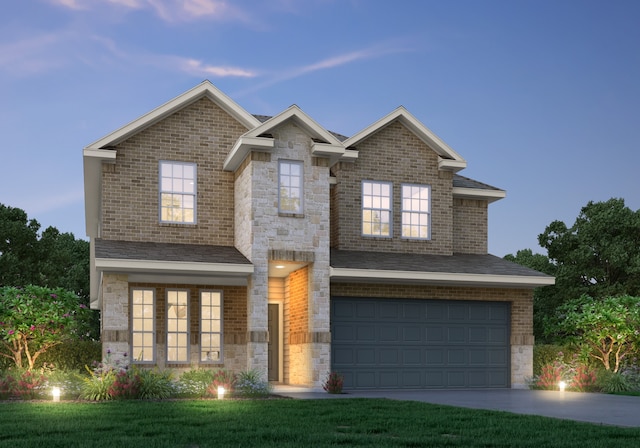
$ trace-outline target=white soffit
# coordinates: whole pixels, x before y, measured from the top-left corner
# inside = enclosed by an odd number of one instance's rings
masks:
[[[506,191],[502,190],[480,189],[469,188],[459,187],[453,187],[452,193],[454,197],[459,198],[471,199],[486,200],[490,203],[497,201],[506,197]]]
[[[183,274],[196,275],[200,274],[207,275],[229,275],[246,276],[253,273],[254,269],[253,264],[215,263],[190,262],[151,260],[119,259],[104,258],[95,258],[95,266],[98,271],[106,272],[147,273],[160,273],[165,272],[177,274]]]
[[[345,282],[349,281],[358,282],[383,283],[431,284],[440,285],[458,285],[488,287],[492,286],[499,287],[524,287],[531,288],[556,284],[554,277],[546,276],[496,275],[484,274],[449,273],[432,272],[376,270],[345,268],[336,268],[330,267],[330,281]]]

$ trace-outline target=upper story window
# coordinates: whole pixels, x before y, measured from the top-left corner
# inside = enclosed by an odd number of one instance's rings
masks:
[[[284,213],[297,214],[301,214],[303,209],[303,163],[299,161],[293,161],[279,160],[279,212]]]
[[[430,239],[430,187],[426,185],[416,185],[404,184],[402,187],[402,237],[416,239]]]
[[[131,354],[134,362],[147,363],[154,362],[155,358],[155,289],[132,289],[131,325],[132,331]]]
[[[386,182],[362,181],[362,234],[368,236],[374,236],[391,237],[392,192],[392,187],[391,183]]]
[[[167,161],[160,161],[160,222],[194,224],[196,217],[196,187],[197,183],[196,174],[197,173],[196,164],[192,163],[188,163]]]

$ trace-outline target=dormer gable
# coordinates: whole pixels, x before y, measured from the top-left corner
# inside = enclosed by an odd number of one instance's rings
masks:
[[[354,135],[343,142],[343,144],[348,151],[357,148],[358,144],[396,121],[401,123],[438,155],[438,168],[441,170],[453,171],[454,173],[466,168],[466,160],[463,158],[434,133],[413,116],[405,107],[401,106],[392,112]]]
[[[286,122],[292,122],[306,133],[313,141],[311,149],[312,155],[320,157],[326,157],[330,159],[330,165],[334,164],[345,155],[345,147],[335,136],[320,125],[296,105],[292,105],[281,113],[268,119],[258,126],[250,130],[238,139],[225,161],[223,169],[227,171],[234,171],[238,168],[249,152],[254,151],[270,151],[274,146],[274,138],[270,135],[274,129]]]

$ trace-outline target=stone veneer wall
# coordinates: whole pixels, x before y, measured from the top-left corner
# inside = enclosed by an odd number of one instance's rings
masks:
[[[394,122],[357,145],[359,152],[357,160],[338,164],[333,168],[338,182],[334,187],[335,198],[332,202],[337,210],[336,219],[332,226],[332,246],[342,250],[358,250],[449,255],[453,254],[453,225],[452,172],[438,170],[438,156],[411,132],[399,122]],[[361,180],[393,182],[393,238],[367,237],[362,236],[362,211]],[[403,182],[431,185],[431,240],[424,241],[401,239],[401,188]]]
[[[475,254],[488,254],[488,205],[487,201],[456,198],[453,201],[453,245],[454,253]]]
[[[103,278],[103,305],[102,327],[103,357],[109,349],[113,360],[119,359],[128,364],[130,360],[124,358],[124,353],[130,353],[130,331],[129,327],[130,293],[131,288],[146,288],[155,290],[156,316],[156,365],[162,368],[167,367],[185,370],[200,364],[199,359],[199,290],[221,290],[223,295],[223,364],[205,363],[201,366],[215,368],[225,368],[238,372],[246,369],[246,316],[246,288],[238,286],[128,283],[126,275],[105,274]],[[188,290],[190,294],[190,352],[191,362],[186,364],[166,364],[166,311],[165,306],[167,289]]]
[[[117,146],[117,156],[115,164],[103,164],[101,238],[114,240],[201,244],[232,246],[234,241],[234,173],[221,171],[225,158],[239,136],[248,130],[209,99],[203,98],[128,139]],[[159,164],[161,160],[197,163],[197,223],[193,225],[159,224],[159,192],[158,188]]]
[[[293,341],[289,341],[289,362],[288,373],[290,382],[319,386],[319,381],[314,381],[322,374],[312,372],[318,366],[328,365],[329,335],[329,182],[329,170],[327,160],[311,156],[312,139],[292,121],[287,121],[271,131],[276,145],[270,154],[253,153],[236,175],[236,205],[235,218],[239,225],[235,235],[236,247],[254,263],[254,273],[251,278],[248,290],[248,330],[249,336],[248,365],[267,371],[267,322],[268,266],[272,254],[279,254],[270,261],[284,260],[309,262],[309,307],[308,311],[309,327],[316,334],[310,338],[327,349],[315,351],[315,355],[326,359],[311,360],[305,364],[306,373],[293,373],[296,356],[293,347]],[[304,166],[304,182],[303,215],[279,215],[278,210],[278,162],[281,159],[302,161]],[[311,359],[314,353],[311,345],[303,349],[305,359]]]
[[[527,378],[533,376],[533,291],[522,289],[431,286],[397,285],[333,283],[331,287],[331,296],[395,298],[462,300],[495,301],[504,301],[511,302],[510,342],[511,348],[511,383],[513,388],[525,387]]]

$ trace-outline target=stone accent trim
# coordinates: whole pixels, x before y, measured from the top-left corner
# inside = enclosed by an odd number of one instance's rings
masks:
[[[101,342],[129,342],[129,337],[130,333],[129,330],[103,330],[101,337]]]
[[[248,342],[267,343],[268,341],[268,331],[261,331],[253,330],[255,331],[251,331],[247,332],[247,338]]]
[[[281,250],[271,249],[269,252],[269,260],[276,260],[289,261],[304,262],[313,263],[315,260],[315,253],[310,251]]]
[[[223,339],[225,344],[231,344],[242,345],[247,343],[247,334],[245,333],[224,333]]]
[[[293,345],[313,343],[331,343],[331,336],[330,332],[296,332],[290,334],[289,344]]]
[[[533,346],[534,344],[534,339],[535,339],[533,335],[517,334],[510,336],[510,344],[513,346],[525,345],[526,346]]]

